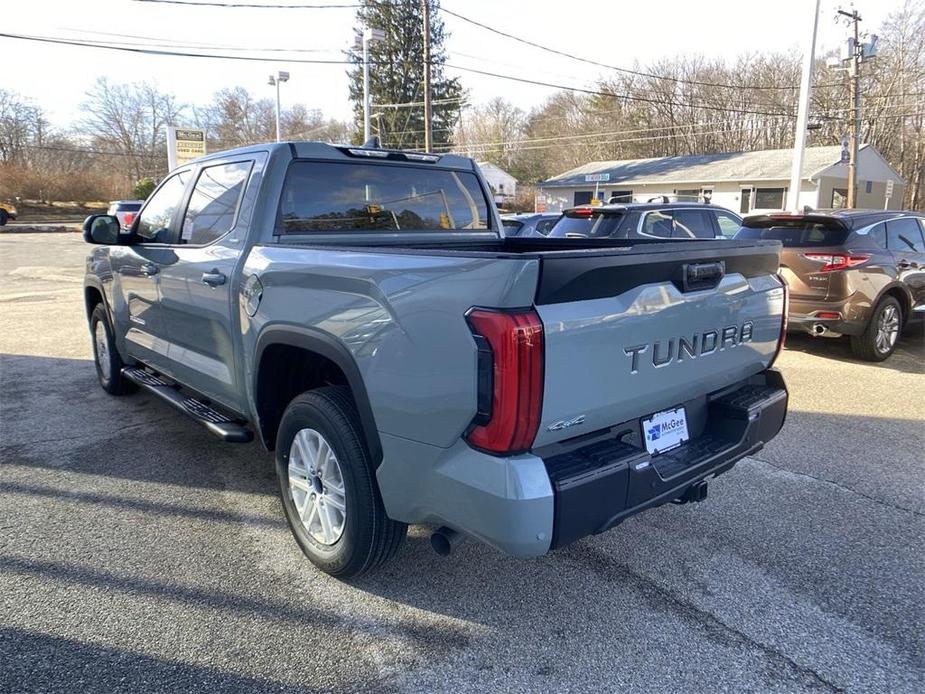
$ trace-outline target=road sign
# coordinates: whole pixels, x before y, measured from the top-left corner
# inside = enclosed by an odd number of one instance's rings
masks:
[[[585,182],[606,182],[610,180],[609,173],[598,173],[596,174],[586,174],[584,178]]]
[[[168,126],[168,168],[172,170],[206,154],[206,142],[204,130],[198,129],[180,128],[173,126]]]
[[[841,143],[841,150],[840,163],[845,163],[849,162],[850,158],[850,154],[849,147],[850,142],[848,136],[843,136]]]
[[[894,186],[894,182],[892,179],[888,179],[886,183],[885,198],[885,202],[884,209],[889,209],[889,202],[892,195]]]

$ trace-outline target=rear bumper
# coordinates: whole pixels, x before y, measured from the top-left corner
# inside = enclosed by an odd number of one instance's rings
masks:
[[[710,401],[703,432],[680,447],[654,457],[644,450],[614,438],[603,440],[544,460],[555,494],[552,547],[564,546],[582,537],[608,530],[632,515],[682,497],[694,484],[727,471],[740,459],[760,449],[778,433],[785,420],[788,395],[780,373],[769,369],[763,376],[764,382],[751,382]]]
[[[387,515],[402,522],[445,525],[483,541],[513,556],[536,556],[591,534],[603,532],[635,514],[682,497],[695,483],[729,470],[739,459],[758,450],[775,436],[785,421],[788,394],[779,372],[770,369],[701,402],[698,411],[690,410],[689,422],[701,421],[691,433],[695,437],[677,449],[653,457],[644,450],[618,439],[614,432],[640,426],[638,420],[580,440],[551,445],[531,453],[502,458],[469,448],[462,440],[448,450],[382,434],[384,458],[376,473]]]
[[[791,297],[788,318],[788,332],[804,332],[812,335],[833,334],[860,335],[865,329],[870,311],[870,301],[865,297],[852,296],[848,298],[833,301],[819,300],[803,300]],[[835,312],[840,317],[820,317],[820,314],[830,314]],[[821,326],[825,328],[824,333],[816,327]]]

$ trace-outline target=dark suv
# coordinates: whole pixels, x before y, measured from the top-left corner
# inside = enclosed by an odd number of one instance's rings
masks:
[[[736,238],[777,240],[782,242],[781,273],[790,289],[789,330],[804,331],[816,336],[850,336],[854,353],[864,360],[881,361],[893,353],[900,331],[912,313],[925,310],[925,216],[915,212],[856,210],[820,210],[805,214],[772,214],[747,217]]]
[[[582,238],[622,238],[703,239],[732,238],[741,227],[741,216],[723,208],[703,203],[651,203],[621,203],[602,205],[584,205],[565,210],[562,217],[549,233],[549,237]]]

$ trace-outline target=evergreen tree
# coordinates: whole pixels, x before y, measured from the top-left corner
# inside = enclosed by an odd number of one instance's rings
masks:
[[[358,26],[382,30],[386,36],[383,41],[369,43],[370,63],[369,72],[372,133],[380,136],[383,145],[392,148],[424,150],[424,117],[423,2],[430,2],[432,130],[432,140],[435,151],[441,151],[449,144],[466,97],[458,78],[445,78],[443,68],[446,58],[443,46],[445,37],[444,25],[439,16],[439,0],[395,0],[389,3],[378,0],[365,0],[357,13]],[[350,97],[354,105],[355,125],[354,142],[361,143],[363,131],[363,82],[362,47],[350,51]],[[383,105],[417,103],[413,106],[393,107]]]

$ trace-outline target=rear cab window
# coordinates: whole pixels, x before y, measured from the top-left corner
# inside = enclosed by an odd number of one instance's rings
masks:
[[[477,231],[490,229],[489,205],[475,172],[388,163],[341,162],[297,160],[290,165],[283,188],[279,211],[278,230],[280,234],[393,232]]]

